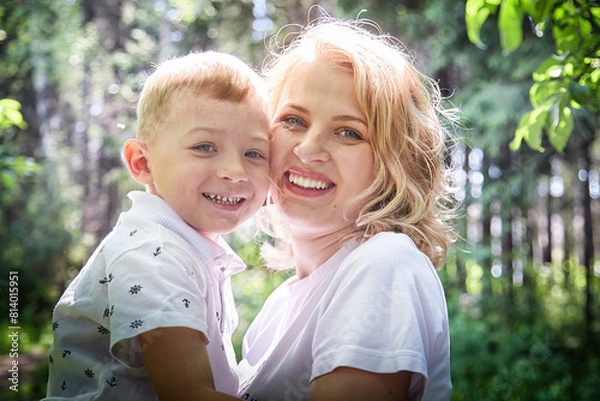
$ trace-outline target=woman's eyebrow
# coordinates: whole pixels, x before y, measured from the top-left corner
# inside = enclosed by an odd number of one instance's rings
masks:
[[[367,127],[366,121],[362,118],[355,115],[344,114],[340,115],[334,116],[333,121],[352,121],[360,123]],[[285,107],[294,109],[302,113],[308,114],[309,113],[308,109],[296,104],[291,103],[287,103],[282,106],[283,109]]]
[[[367,125],[366,121],[362,118],[352,115],[338,115],[333,118],[333,121],[350,121],[357,122],[365,126],[367,126]]]
[[[283,104],[281,108],[280,106],[280,109],[287,108],[291,108],[296,110],[302,113],[309,113],[309,110],[303,107],[296,104],[290,103],[285,103],[287,104]]]

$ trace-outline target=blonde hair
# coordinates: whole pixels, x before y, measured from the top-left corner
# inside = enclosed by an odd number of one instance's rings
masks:
[[[348,210],[359,208],[358,216],[350,226],[347,237],[363,241],[380,232],[389,231],[403,233],[411,237],[420,250],[439,266],[444,262],[448,246],[455,240],[455,232],[449,221],[455,215],[451,195],[450,167],[445,164],[449,126],[456,122],[456,110],[442,108],[439,88],[433,80],[418,71],[407,51],[398,40],[390,36],[372,32],[368,28],[378,28],[373,22],[360,20],[346,22],[328,17],[321,17],[308,25],[278,54],[274,54],[264,73],[267,79],[267,87],[271,106],[276,107],[285,83],[300,61],[331,63],[348,69],[353,73],[357,100],[367,119],[375,162],[376,180],[352,201]],[[268,244],[264,254],[268,265],[271,259]]]
[[[137,106],[138,129],[137,138],[143,141],[151,141],[160,132],[168,132],[163,124],[171,118],[173,112],[180,103],[177,98],[189,90],[194,96],[204,96],[219,100],[223,100],[238,103],[256,95],[265,100],[264,85],[261,77],[248,65],[237,57],[229,54],[211,51],[204,52],[193,52],[186,55],[166,60],[159,64],[155,70],[145,81]]]

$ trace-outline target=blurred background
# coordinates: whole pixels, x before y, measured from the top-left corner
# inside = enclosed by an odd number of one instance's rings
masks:
[[[571,0],[362,0],[101,0],[0,0],[0,298],[0,400],[38,400],[45,392],[48,348],[51,342],[51,313],[55,302],[123,210],[129,207],[125,194],[138,187],[128,175],[119,155],[123,141],[135,135],[135,105],[143,77],[163,58],[196,50],[214,49],[235,54],[259,70],[264,64],[268,39],[287,23],[306,23],[310,6],[318,3],[333,16],[344,18],[361,17],[374,19],[384,31],[399,37],[416,55],[424,72],[436,78],[449,102],[463,111],[462,129],[455,135],[460,139],[447,160],[457,166],[455,178],[461,189],[455,196],[463,203],[456,224],[461,234],[440,274],[446,289],[450,315],[452,354],[453,400],[596,400],[600,392],[600,144],[599,135],[600,71],[600,2]],[[249,266],[233,279],[241,322],[235,338],[239,356],[241,337],[267,295],[289,274],[268,272],[262,265],[252,224],[247,224],[227,237]],[[18,361],[18,392],[11,390],[11,368]],[[18,359],[13,356],[15,343],[10,334],[18,323]],[[18,306],[14,298],[15,274],[18,278]],[[11,321],[11,309],[18,309],[17,321]]]

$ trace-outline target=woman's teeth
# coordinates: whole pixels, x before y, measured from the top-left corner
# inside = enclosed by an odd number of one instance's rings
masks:
[[[317,189],[322,190],[330,188],[334,184],[330,184],[319,180],[304,177],[297,175],[293,173],[289,173],[288,178],[289,182],[305,189]]]
[[[214,194],[204,194],[205,197],[217,203],[222,204],[238,204],[242,199],[243,198],[237,197],[226,197]]]

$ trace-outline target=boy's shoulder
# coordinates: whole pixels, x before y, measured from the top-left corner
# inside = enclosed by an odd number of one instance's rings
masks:
[[[107,257],[116,257],[127,252],[145,248],[150,245],[158,247],[163,247],[167,246],[177,248],[186,254],[193,255],[194,251],[191,245],[179,234],[173,230],[148,217],[135,213],[122,213],[112,231],[105,239],[103,246],[103,251]],[[157,248],[156,252],[161,252]]]

